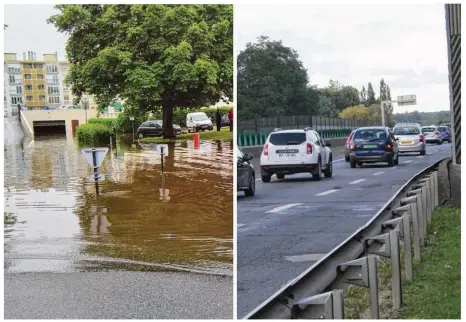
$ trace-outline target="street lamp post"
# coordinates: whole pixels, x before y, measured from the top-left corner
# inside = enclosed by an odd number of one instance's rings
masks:
[[[382,126],[385,127],[385,118],[384,109],[385,111],[384,105],[390,103],[397,103],[397,101],[392,101],[384,100],[386,101],[381,101],[381,114]]]
[[[87,115],[88,102],[88,98],[86,97],[84,97],[83,102],[84,104],[85,114],[86,124],[88,120]]]
[[[133,142],[135,142],[135,138],[134,127],[134,118],[135,120],[134,116],[131,116],[130,119],[132,122],[132,130],[133,138]]]

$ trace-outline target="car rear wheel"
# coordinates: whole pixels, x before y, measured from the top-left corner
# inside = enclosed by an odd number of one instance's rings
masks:
[[[449,141],[448,139],[448,143],[452,143],[452,142],[451,138]]]
[[[361,167],[363,166],[363,162],[357,162],[357,164],[360,168]]]
[[[324,170],[324,174],[326,178],[331,178],[333,173],[333,168],[332,157],[330,157],[329,160],[329,162],[326,169]]]
[[[285,178],[285,174],[281,173],[277,173],[276,175],[277,179],[280,179],[281,180]]]
[[[250,197],[254,196],[255,192],[255,177],[253,174],[251,177],[250,185],[249,183],[249,188],[245,191],[245,195],[246,197]]]
[[[436,143],[439,145],[442,145],[443,141],[444,140],[440,140]]]
[[[140,139],[144,138],[144,135],[141,131],[138,135],[138,136]]]
[[[391,157],[388,162],[388,166],[391,167],[395,166],[394,165],[394,161],[393,157]]]
[[[269,183],[271,180],[271,175],[262,175],[262,181],[265,183]]]
[[[319,159],[317,166],[312,173],[312,177],[314,181],[320,181],[322,178],[322,171],[321,160]]]
[[[356,168],[356,161],[352,160],[350,160],[350,164],[351,168]]]
[[[346,162],[350,162],[350,157],[349,156],[345,156],[345,160]]]
[[[426,151],[424,150],[420,152],[421,155],[425,155],[426,153]]]
[[[397,153],[397,156],[395,160],[394,161],[394,165],[398,165],[399,163],[399,156]]]

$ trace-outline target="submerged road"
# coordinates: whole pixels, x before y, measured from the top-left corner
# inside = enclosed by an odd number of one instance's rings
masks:
[[[443,145],[429,145],[425,157],[418,154],[400,154],[399,165],[390,168],[383,164],[367,165],[352,170],[342,154],[334,154],[334,163],[333,178],[324,178],[319,182],[311,181],[311,175],[302,174],[289,176],[282,180],[273,177],[270,183],[264,184],[260,179],[256,181],[256,195],[251,198],[245,198],[242,193],[238,193],[237,241],[237,260],[238,274],[237,294],[238,298],[237,307],[238,318],[242,318],[286,284],[312,265],[370,219],[411,177],[426,167],[451,154],[451,144],[444,143]],[[255,157],[254,162],[257,177],[260,173],[259,160]]]

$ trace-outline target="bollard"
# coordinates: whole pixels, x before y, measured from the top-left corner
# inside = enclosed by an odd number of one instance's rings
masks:
[[[200,147],[200,137],[199,133],[194,133],[193,138],[194,148],[197,149]]]
[[[405,261],[406,281],[411,282],[413,281],[412,264],[412,252],[411,229],[411,224],[412,220],[410,211],[411,205],[400,207],[394,210],[393,213],[396,216],[400,216],[403,218],[402,223],[403,227],[401,231],[402,231],[402,236],[404,240],[405,254]],[[420,247],[419,243],[415,243],[415,247],[420,253]]]

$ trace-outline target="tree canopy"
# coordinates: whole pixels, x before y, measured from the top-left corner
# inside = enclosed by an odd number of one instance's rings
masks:
[[[69,34],[66,51],[71,67],[67,79],[72,85],[73,94],[80,98],[84,92],[95,96],[98,102],[107,104],[117,97],[125,99],[128,105],[132,105],[143,111],[150,111],[162,107],[164,116],[164,138],[174,137],[172,122],[174,107],[200,107],[213,104],[226,97],[231,98],[233,91],[233,5],[116,5],[88,4],[90,5],[59,5],[55,7],[61,12],[49,18],[48,22],[54,24],[59,31]]]

